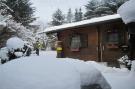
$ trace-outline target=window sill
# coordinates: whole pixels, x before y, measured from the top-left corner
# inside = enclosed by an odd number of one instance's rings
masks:
[[[118,49],[118,47],[119,49],[118,44],[116,44],[110,43],[112,44],[107,44],[106,48],[107,47],[109,49]]]
[[[69,49],[73,52],[76,52],[80,51],[79,48],[75,48],[77,49]]]

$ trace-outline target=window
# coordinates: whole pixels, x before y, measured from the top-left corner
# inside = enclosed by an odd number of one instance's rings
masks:
[[[72,37],[71,40],[71,47],[70,45],[71,51],[79,51],[79,50],[81,46],[81,40],[80,35],[76,35]]]
[[[110,32],[112,33],[108,33],[108,43],[114,43],[118,44],[119,42],[119,36],[117,32]]]
[[[71,51],[79,51],[81,47],[82,48],[86,48],[88,45],[88,35],[86,34],[79,34],[76,33],[69,35],[69,40],[67,40],[68,42],[67,46],[69,43],[69,46],[67,47],[69,47]]]
[[[118,31],[116,30],[111,30],[113,31],[109,31],[107,34],[107,48],[118,48],[118,44],[120,43],[119,40],[120,42],[120,37]]]

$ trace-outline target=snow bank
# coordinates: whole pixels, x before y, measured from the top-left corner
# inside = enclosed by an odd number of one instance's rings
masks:
[[[92,83],[100,84],[103,89],[105,89],[112,87],[111,89],[135,89],[135,80],[134,75],[135,77],[135,72],[133,71],[131,71],[131,72],[126,69],[122,69],[109,67],[104,66],[96,62],[92,61],[85,62],[77,59],[65,58],[56,58],[56,52],[54,51],[48,51],[44,52],[40,52],[40,56],[38,57],[34,55],[30,56],[32,57],[19,58],[17,59],[4,64],[5,65],[0,65],[0,89],[80,89],[80,85],[85,86],[85,85],[94,84]],[[132,62],[132,68],[135,68],[135,62]],[[107,83],[106,84],[106,79],[109,82]]]
[[[118,72],[120,73],[115,72],[117,73],[105,73],[104,75],[106,79],[107,79],[109,83],[112,87],[112,89],[135,89],[135,83],[134,85],[135,81],[135,77],[134,79],[135,75],[135,72],[126,73],[120,72],[122,73]]]
[[[6,45],[9,50],[12,51],[15,49],[20,49],[24,47],[24,41],[17,37],[13,37],[9,39],[8,38]]]
[[[100,71],[100,72],[105,73],[122,73],[120,72],[125,73],[129,72],[130,71],[126,68],[120,68],[112,67],[108,67],[100,63],[93,61],[89,61],[85,63],[90,64]]]
[[[88,64],[89,63],[76,59],[78,60],[67,58],[63,61],[65,61],[71,64],[72,65],[79,71],[81,79],[81,84],[82,86],[86,86],[94,84],[99,84],[100,85],[102,89],[111,89],[110,85],[108,83],[102,75],[100,71],[99,71],[94,67],[92,66],[94,65]]]
[[[135,7],[134,9],[135,5],[135,0],[132,0],[128,1],[119,7],[118,11],[117,12],[119,15],[120,13],[120,17],[121,16],[123,21],[124,21],[125,24],[132,22],[135,22]]]
[[[31,56],[33,57],[28,57],[22,58],[15,60],[9,62],[5,64],[0,66],[0,89],[80,89],[80,76],[78,72],[77,72],[75,68],[70,65],[68,64],[70,63],[63,62],[59,60],[48,59],[43,56],[38,57],[36,56]]]

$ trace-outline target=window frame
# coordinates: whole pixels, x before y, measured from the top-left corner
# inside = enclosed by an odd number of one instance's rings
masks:
[[[81,42],[80,46],[78,50],[74,50],[77,51],[79,51],[83,48],[87,48],[88,46],[88,34],[84,33],[86,34],[80,33],[73,33],[69,35],[68,40],[69,38],[68,43],[68,48],[71,49],[71,47],[72,37],[76,36],[80,36],[80,42]],[[75,51],[73,50],[72,50],[70,51]]]

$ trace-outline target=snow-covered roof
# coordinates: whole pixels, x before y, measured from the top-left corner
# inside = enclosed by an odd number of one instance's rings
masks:
[[[63,30],[67,28],[78,27],[79,26],[88,25],[92,24],[97,23],[108,21],[119,19],[121,18],[119,14],[115,14],[113,15],[109,15],[101,17],[94,18],[87,20],[85,20],[78,22],[71,23],[58,26],[51,27],[47,28],[43,31],[38,34],[42,33],[46,33],[55,32],[59,30]]]
[[[117,13],[121,15],[119,16],[121,16],[124,23],[127,24],[133,22],[135,22],[135,7],[134,9],[135,4],[135,0],[130,0],[124,3],[124,4],[119,7]]]

